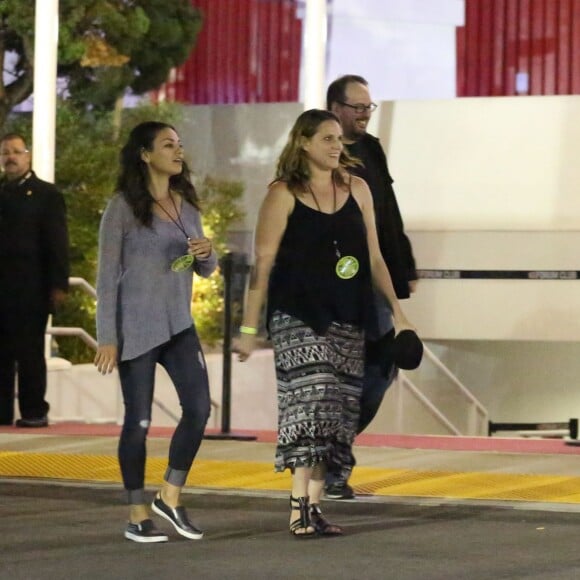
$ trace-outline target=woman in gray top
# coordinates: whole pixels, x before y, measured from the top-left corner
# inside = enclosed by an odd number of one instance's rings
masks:
[[[200,539],[204,534],[189,520],[180,500],[181,491],[201,442],[210,410],[209,386],[205,361],[191,315],[191,303],[193,272],[207,278],[217,267],[217,258],[210,240],[204,236],[200,217],[198,199],[190,178],[190,172],[183,158],[183,148],[175,128],[164,123],[147,122],[134,127],[121,153],[116,195],[109,203],[102,218],[99,236],[97,323],[98,347],[95,363],[100,373],[106,374],[118,367],[125,408],[124,422],[119,444],[119,461],[130,509],[125,537],[136,542],[164,542],[169,538],[157,529],[150,518],[144,498],[144,482],[147,434],[150,425],[156,363],[163,365],[174,383],[182,410],[182,416],[172,438],[163,486],[151,505],[153,511],[173,524],[178,533],[190,539]]]

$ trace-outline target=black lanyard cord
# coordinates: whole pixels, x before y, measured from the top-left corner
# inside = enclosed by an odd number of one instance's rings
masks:
[[[336,218],[332,217],[332,233],[334,250],[337,257],[339,259],[341,258],[341,254],[340,250],[338,246],[337,238],[335,229],[336,227],[335,222]],[[333,191],[333,211],[330,215],[334,216],[336,214],[337,206],[337,198],[336,185],[334,179],[332,179]],[[307,187],[309,191],[313,198],[319,212],[322,214],[321,207],[315,194],[309,183],[308,183]]]
[[[190,241],[190,238],[187,233],[179,213],[175,202],[172,195],[168,194],[171,200],[177,217],[177,220],[173,218],[173,216],[161,205],[157,199],[154,199],[154,201],[159,207],[182,232],[188,241]]]

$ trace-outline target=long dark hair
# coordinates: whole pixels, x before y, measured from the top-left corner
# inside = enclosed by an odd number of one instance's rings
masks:
[[[146,226],[151,226],[153,216],[152,209],[153,200],[148,188],[148,172],[147,165],[141,157],[143,150],[152,151],[153,143],[159,132],[168,128],[176,131],[172,125],[156,121],[148,121],[135,126],[130,133],[127,141],[120,153],[120,172],[117,180],[116,189],[132,209],[135,216],[139,222]],[[191,181],[190,170],[184,160],[181,173],[170,177],[169,184],[171,189],[181,194],[184,199],[199,210],[199,199]]]
[[[311,176],[307,155],[302,146],[304,138],[309,139],[313,137],[322,123],[330,120],[335,121],[340,125],[338,117],[332,112],[320,109],[311,109],[304,112],[299,116],[290,132],[288,140],[278,160],[274,182],[279,181],[285,182],[291,192],[295,194],[308,191],[308,186]],[[346,186],[345,170],[359,163],[349,155],[343,148],[339,160],[339,168],[332,171],[332,177],[337,186]]]

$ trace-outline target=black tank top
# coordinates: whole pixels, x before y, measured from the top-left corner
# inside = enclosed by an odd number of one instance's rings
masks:
[[[353,196],[349,194],[346,203],[333,214],[323,213],[307,206],[297,199],[281,242],[270,278],[268,297],[268,317],[277,310],[296,316],[322,336],[332,321],[353,323],[362,327],[365,322],[365,313],[372,298],[372,289],[366,231],[361,210]],[[336,267],[340,256],[354,256],[359,262],[359,272],[349,280],[337,276]]]

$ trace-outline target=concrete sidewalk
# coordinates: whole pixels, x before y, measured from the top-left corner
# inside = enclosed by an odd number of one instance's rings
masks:
[[[517,441],[491,441],[487,438],[462,442],[455,438],[423,438],[402,440],[391,437],[384,440],[387,444],[436,446],[448,448],[406,448],[381,445],[382,439],[371,446],[355,445],[357,463],[351,481],[358,495],[470,502],[519,502],[553,504],[552,509],[576,511],[580,505],[580,448],[565,446],[563,442]],[[121,480],[116,456],[118,437],[111,429],[110,435],[62,434],[64,427],[55,426],[45,430],[22,430],[11,428],[0,430],[0,478],[41,479],[82,483],[119,484]],[[207,440],[203,443],[187,483],[191,489],[221,489],[234,491],[283,492],[290,488],[289,473],[279,474],[273,471],[274,443],[261,441]],[[165,470],[171,430],[161,436],[150,436],[148,440],[148,457],[146,484],[153,487],[160,484]],[[473,450],[452,450],[452,446]],[[487,449],[477,450],[485,445]]]

